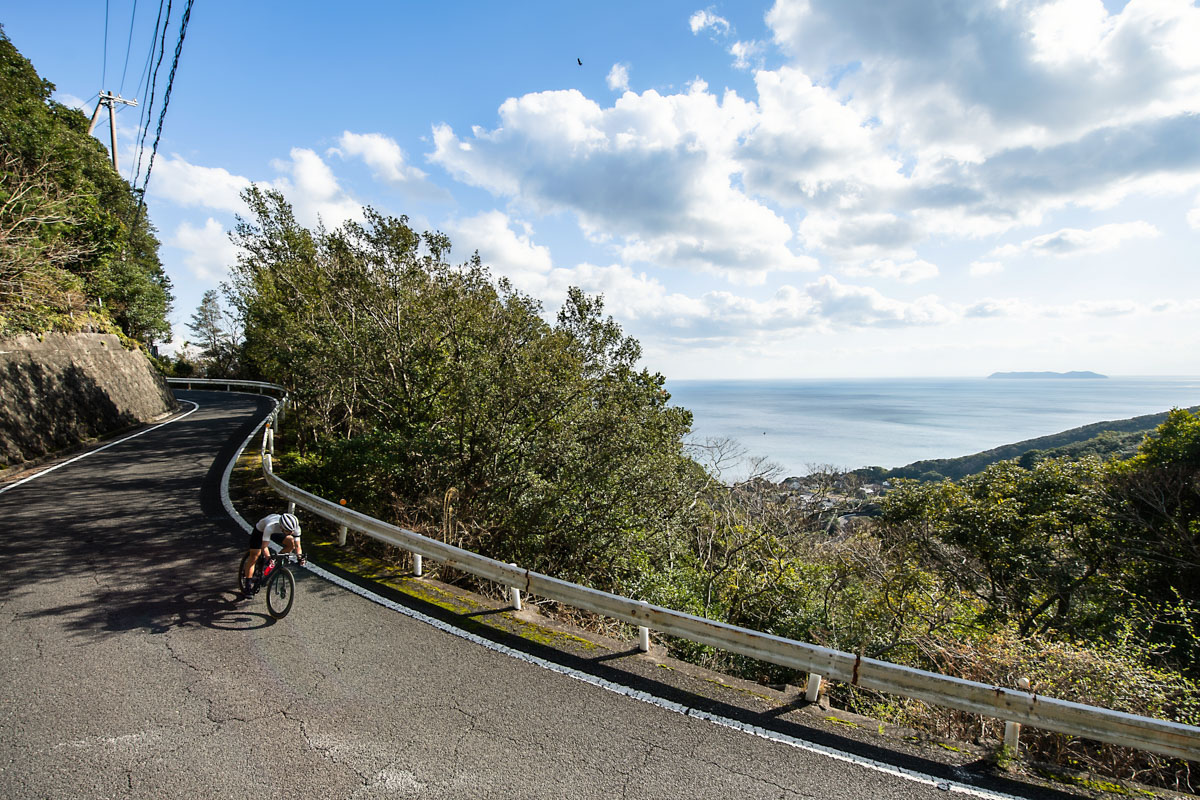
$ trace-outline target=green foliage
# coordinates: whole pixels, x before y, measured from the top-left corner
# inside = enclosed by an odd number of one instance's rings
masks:
[[[1095,459],[1076,462],[1049,459],[1027,470],[1013,461],[1001,462],[957,484],[948,481],[924,484],[903,481],[882,503],[884,523],[893,526],[893,534],[907,539],[960,586],[983,600],[992,618],[1015,622],[1023,632],[1057,630],[1067,632],[1090,631],[1109,610],[1105,574],[1119,556],[1115,549],[1102,464]]]
[[[1094,423],[1051,435],[1005,445],[978,453],[956,458],[923,460],[885,472],[882,477],[891,479],[914,478],[923,481],[958,480],[979,472],[991,465],[1002,461],[1016,459],[1022,467],[1030,468],[1040,461],[1051,459],[1081,460],[1092,455],[1104,461],[1128,458],[1136,454],[1145,436],[1166,420],[1166,412],[1119,420]]]
[[[1138,454],[1131,462],[1131,466],[1136,469],[1169,467],[1200,468],[1200,417],[1188,410],[1173,409],[1168,415],[1166,420],[1145,440]]]
[[[659,550],[662,533],[686,508],[685,486],[696,467],[684,454],[681,439],[690,426],[690,414],[669,404],[662,377],[636,368],[640,347],[603,314],[601,302],[573,289],[553,326],[542,319],[538,303],[492,278],[477,258],[459,267],[445,263],[449,242],[440,234],[417,235],[406,222],[367,210],[364,224],[351,223],[336,231],[303,229],[280,194],[252,189],[245,195],[255,219],[240,223],[234,236],[245,251],[231,275],[229,297],[243,324],[249,370],[288,386],[301,411],[303,462],[296,465],[306,478],[377,514],[440,526],[445,493],[457,492],[455,537],[487,553],[568,578],[581,578],[606,587],[619,586],[640,568],[629,553]],[[335,473],[354,475],[355,485],[340,486]]]
[[[236,336],[233,321],[222,306],[219,294],[216,290],[206,290],[197,309],[187,326],[196,336],[201,349],[198,367],[205,377],[216,378],[240,376],[240,346]]]
[[[1193,672],[1200,671],[1200,485],[1200,416],[1186,410],[1174,409],[1160,427],[1146,439],[1136,456],[1111,468],[1111,491],[1124,567],[1123,582],[1146,610],[1148,639],[1162,649],[1161,658]]]
[[[1194,725],[1200,722],[1200,688],[1194,680],[1152,664],[1137,637],[1118,636],[1102,642],[1084,644],[1036,635],[1024,635],[1010,626],[992,630],[958,631],[954,637],[932,636],[921,643],[927,667],[949,675],[996,686],[1016,686],[1020,678],[1028,678],[1036,694]],[[1188,764],[1128,748],[1105,744],[1025,726],[1021,733],[1021,747],[1032,760],[1150,781],[1189,792]],[[848,704],[859,711],[962,740],[1000,737],[1002,722],[952,710],[932,708],[920,702],[885,697],[869,692],[843,690]]]
[[[72,320],[89,312],[111,319],[127,337],[146,343],[169,336],[170,283],[157,257],[158,241],[130,186],[113,170],[108,155],[100,143],[87,134],[88,120],[82,113],[50,100],[54,85],[41,78],[0,29],[0,335],[78,327]]]

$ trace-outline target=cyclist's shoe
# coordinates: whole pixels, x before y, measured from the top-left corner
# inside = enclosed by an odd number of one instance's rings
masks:
[[[248,596],[252,593],[253,583],[254,582],[250,579],[242,577],[241,582],[241,590],[244,595]]]
[[[298,559],[298,564],[301,566],[306,566],[308,562],[307,556],[301,555]]]

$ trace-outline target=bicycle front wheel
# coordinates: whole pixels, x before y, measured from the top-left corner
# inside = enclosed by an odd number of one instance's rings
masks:
[[[281,565],[273,571],[266,585],[268,611],[273,619],[281,619],[288,614],[293,604],[295,593],[295,578],[289,570]]]

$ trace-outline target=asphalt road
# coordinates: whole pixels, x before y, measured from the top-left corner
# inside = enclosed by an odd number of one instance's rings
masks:
[[[269,407],[252,396],[182,392],[202,406],[190,416],[90,456],[0,494],[0,798],[352,798],[395,797],[450,798],[945,798],[950,792],[719,726],[618,695],[457,638],[300,571],[296,605],[285,621],[271,622],[262,599],[240,602],[232,589],[244,535],[220,507],[216,491],[227,459]]]

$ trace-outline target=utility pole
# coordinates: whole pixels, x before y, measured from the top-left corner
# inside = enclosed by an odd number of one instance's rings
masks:
[[[117,140],[114,107],[116,103],[137,107],[137,100],[127,100],[119,95],[101,91],[98,101],[92,116],[88,131],[89,136],[96,126],[101,106],[107,106],[110,122],[111,152],[114,169],[119,173],[117,148]]]

